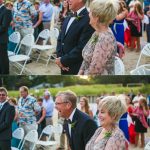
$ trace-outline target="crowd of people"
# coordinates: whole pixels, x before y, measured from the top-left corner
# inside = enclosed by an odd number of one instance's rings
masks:
[[[7,91],[4,87],[0,87],[0,150],[10,150],[12,146],[17,147],[19,143],[18,139],[12,138],[12,132],[16,130],[19,127],[23,129],[26,135],[28,133],[32,130],[37,130],[39,137],[44,128],[49,125],[53,125],[54,118],[54,107],[58,112],[58,123],[62,124],[63,130],[60,137],[60,144],[57,150],[64,149],[67,143],[67,148],[71,150],[93,150],[104,149],[109,150],[113,149],[128,150],[129,148],[129,144],[133,144],[136,148],[137,146],[144,147],[145,145],[145,134],[147,131],[150,124],[148,122],[150,99],[145,97],[140,93],[134,96],[133,90],[131,93],[127,94],[116,95],[115,93],[102,95],[96,99],[96,103],[94,103],[98,106],[93,108],[89,105],[89,101],[87,97],[81,97],[78,104],[78,99],[75,93],[69,90],[60,92],[59,91],[55,97],[55,103],[53,98],[48,90],[45,90],[42,97],[30,96],[28,87],[24,86],[19,88],[20,96],[16,98],[10,96]],[[29,142],[25,142],[24,149],[32,149],[33,144]],[[43,141],[47,140],[46,134],[41,137]],[[51,140],[55,140],[54,134],[51,138]],[[67,142],[64,141],[67,136]],[[139,136],[141,140],[139,143]]]
[[[8,31],[10,36],[10,34],[15,31],[19,32],[21,36],[21,40],[26,34],[34,34],[35,40],[40,32],[45,29],[50,29],[52,18],[54,18],[54,26],[59,28],[60,32],[57,42],[56,52],[57,56],[55,62],[61,70],[61,75],[109,75],[107,74],[114,75],[114,62],[115,56],[123,57],[125,44],[130,50],[135,50],[139,52],[141,49],[140,38],[142,34],[143,25],[142,22],[146,23],[147,39],[149,43],[149,3],[145,0],[143,10],[143,2],[136,0],[127,1],[121,0],[111,0],[103,1],[95,0],[91,1],[89,7],[86,6],[87,0],[53,0],[51,3],[50,0],[44,0],[39,2],[35,1],[35,3],[25,0],[18,0],[13,3],[10,0],[5,3],[1,0],[0,3],[1,18],[0,25],[0,48],[2,49],[0,52],[0,74],[9,74],[9,61],[7,51],[7,49],[13,51],[14,47],[10,41],[7,47],[8,37]],[[20,53],[23,54],[27,54],[27,50],[22,46]],[[51,44],[50,40],[47,44]]]

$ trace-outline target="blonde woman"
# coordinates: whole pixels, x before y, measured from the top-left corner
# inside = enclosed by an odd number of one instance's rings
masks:
[[[126,110],[126,108],[125,106],[119,98],[115,96],[107,96],[102,100],[100,101],[99,106],[100,111],[99,112],[99,118],[101,123],[101,127],[97,129],[95,133],[91,139],[89,141],[86,146],[86,149],[84,150],[123,150],[127,149],[127,143],[123,133],[116,124],[116,123],[121,116]]]
[[[81,97],[80,101],[81,111],[87,114],[91,117],[93,118],[93,113],[90,109],[88,101],[89,100],[85,97]]]
[[[90,6],[90,14],[89,12],[90,22],[91,26],[95,29],[95,31],[90,39],[84,48],[82,53],[83,59],[83,61],[80,69],[78,74],[81,75],[109,75],[107,74],[113,75],[114,73],[114,57],[116,53],[117,49],[117,44],[114,36],[110,28],[109,29],[109,24],[114,20],[118,12],[119,6],[119,0],[93,0]]]

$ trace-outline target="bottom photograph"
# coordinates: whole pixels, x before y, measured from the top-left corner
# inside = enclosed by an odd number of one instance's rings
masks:
[[[0,76],[0,150],[81,150],[150,150],[150,76]]]

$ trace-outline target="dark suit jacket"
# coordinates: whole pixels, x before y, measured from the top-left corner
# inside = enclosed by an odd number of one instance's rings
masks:
[[[12,123],[14,119],[15,113],[15,108],[8,103],[9,102],[6,102],[0,111],[0,140],[10,140],[12,137]]]
[[[65,66],[70,68],[69,72],[65,71],[62,71],[62,74],[77,74],[79,70],[83,60],[82,55],[82,51],[84,47],[90,38],[94,30],[89,24],[89,18],[87,9],[83,9],[80,13],[79,16],[82,16],[78,19],[75,19],[69,28],[66,34],[65,34],[67,26],[68,23],[71,17],[67,17],[64,21],[63,23],[62,30],[58,38],[57,45],[57,49],[56,47],[58,57],[61,57],[61,63]]]
[[[97,126],[94,120],[92,120],[89,116],[77,109],[76,109],[75,113],[73,117],[72,123],[74,124],[72,128],[71,129],[71,139],[70,136],[68,128],[68,124],[65,125],[65,129],[67,136],[69,140],[69,144],[71,148],[71,150],[85,150],[85,147],[87,143],[88,142],[95,132],[97,128]]]
[[[0,44],[6,44],[8,41],[8,28],[10,25],[10,23],[12,19],[12,15],[11,10],[6,9],[5,6],[2,6],[0,9]]]

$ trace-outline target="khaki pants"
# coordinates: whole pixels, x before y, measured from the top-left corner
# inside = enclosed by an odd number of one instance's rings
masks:
[[[37,126],[38,127],[36,123],[32,124],[22,125],[22,124],[18,126],[24,129],[25,135],[32,130],[37,130]],[[33,143],[27,142],[25,142],[24,146],[24,150],[31,150],[33,146]]]
[[[21,39],[27,35],[28,34],[33,34],[34,33],[34,29],[32,28],[25,28],[21,29],[16,29],[15,31],[19,32],[21,36]],[[28,47],[22,46],[20,52],[22,54],[28,54],[28,49],[29,51]]]
[[[43,22],[43,28],[45,29],[49,29],[50,31],[51,22]],[[51,44],[50,38],[47,43],[48,45],[52,45]]]

